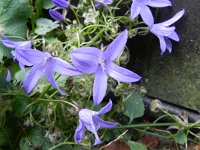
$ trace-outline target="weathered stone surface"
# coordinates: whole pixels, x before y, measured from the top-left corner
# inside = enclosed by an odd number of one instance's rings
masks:
[[[186,13],[180,21],[176,25],[177,29],[176,30],[180,36],[180,43],[173,43],[173,52],[170,54],[166,53],[162,56],[160,56],[160,49],[158,44],[159,42],[157,38],[153,39],[150,47],[148,46],[141,46],[138,48],[145,48],[146,52],[142,51],[145,56],[140,54],[140,51],[135,54],[139,56],[139,60],[134,62],[134,63],[141,68],[136,68],[137,71],[143,73],[143,81],[140,83],[145,86],[149,95],[160,98],[167,101],[195,110],[200,111],[200,15],[199,11],[200,9],[200,5],[199,0],[174,0],[172,8],[165,8],[160,10],[157,22],[161,22],[166,20],[170,18],[185,7]]]
[[[173,8],[169,8],[164,10],[164,12],[160,11],[161,15],[160,20],[164,21],[172,16],[183,8],[186,10],[186,15],[182,19],[176,26],[181,40],[179,44],[173,45],[173,51],[170,55],[166,54],[161,57],[157,47],[152,55],[150,63],[146,67],[144,78],[146,78],[146,82],[143,82],[146,87],[149,94],[153,96],[158,97],[173,103],[189,108],[200,111],[200,12],[199,14],[200,5],[199,0],[195,0],[191,1],[187,0],[176,0],[173,4]]]

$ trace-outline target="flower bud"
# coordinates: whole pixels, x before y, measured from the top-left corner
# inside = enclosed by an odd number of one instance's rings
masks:
[[[63,21],[64,19],[64,18],[61,13],[55,10],[51,10],[50,8],[49,13],[49,14],[54,20],[59,21]]]
[[[64,0],[52,0],[52,3],[56,6],[61,8],[65,8],[69,7],[69,2],[68,2]]]

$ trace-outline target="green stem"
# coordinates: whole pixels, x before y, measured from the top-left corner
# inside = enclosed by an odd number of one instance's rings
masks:
[[[14,150],[14,147],[13,147],[9,138],[9,136],[6,129],[4,127],[4,131],[6,135],[6,137],[8,141],[9,147],[10,145],[11,150]]]
[[[73,107],[77,110],[79,110],[79,108],[72,103],[71,103],[67,101],[61,100],[57,100],[51,99],[53,100],[49,99],[36,99],[36,101],[49,102],[56,102],[65,103]]]
[[[113,129],[118,129],[133,128],[139,128],[154,127],[158,127],[173,126],[179,126],[183,124],[173,123],[155,123],[157,124],[151,123],[153,124],[142,124],[128,125],[123,125],[112,128]],[[200,123],[198,124],[193,125],[195,124],[193,123],[188,123],[187,127],[191,127],[189,126],[196,127],[200,127]]]
[[[49,84],[38,97],[39,98],[43,97],[47,92],[49,90],[51,86],[50,84]],[[57,80],[61,75],[60,75],[55,79]]]

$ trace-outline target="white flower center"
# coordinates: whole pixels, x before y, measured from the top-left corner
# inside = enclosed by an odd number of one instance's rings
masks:
[[[100,57],[98,60],[98,64],[100,65],[104,72],[106,69],[106,59],[104,57]]]

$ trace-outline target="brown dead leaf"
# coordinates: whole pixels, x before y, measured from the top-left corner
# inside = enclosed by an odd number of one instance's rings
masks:
[[[122,140],[124,135],[127,134],[125,133],[129,131],[127,130],[120,135],[114,140],[108,143],[108,144],[101,147],[100,150],[130,150],[130,148],[128,144]]]
[[[159,145],[160,141],[158,137],[150,136],[151,135],[147,135],[142,138],[138,140],[138,142],[144,145],[146,145],[146,147],[154,149],[155,148]]]
[[[200,150],[200,142],[199,144],[194,146],[194,150]]]
[[[120,140],[115,140],[111,142],[104,146],[99,149],[101,150],[130,150],[130,148],[128,144]]]

